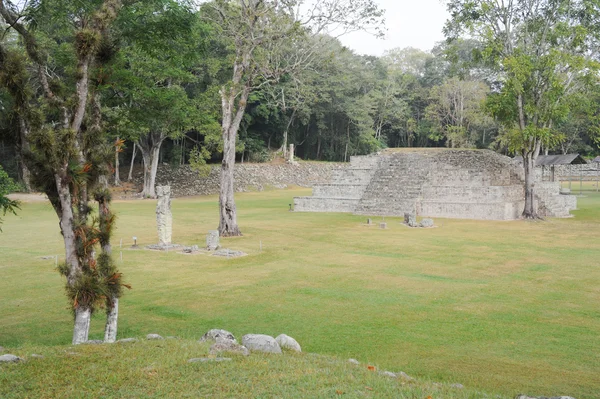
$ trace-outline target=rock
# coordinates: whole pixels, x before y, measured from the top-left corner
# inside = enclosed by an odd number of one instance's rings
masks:
[[[532,397],[522,394],[518,394],[520,395],[515,396],[515,399],[576,399],[570,396],[562,396],[546,397],[542,396],[538,397]]]
[[[15,363],[21,361],[22,361],[22,359],[14,355],[10,354],[0,355],[0,363]]]
[[[30,357],[32,358],[36,358],[43,359],[44,357],[43,355],[35,354],[31,354]]]
[[[167,246],[171,244],[172,234],[172,224],[171,201],[171,186],[162,186],[156,185],[156,193],[158,198],[156,210],[159,245],[163,246]]]
[[[372,224],[372,220],[373,219],[369,218],[367,220],[367,225],[372,225],[373,223]]]
[[[230,332],[225,330],[219,329],[211,329],[200,338],[199,342],[216,341],[214,342],[230,341],[235,343],[239,343],[238,342],[234,335]]]
[[[139,341],[135,338],[126,338],[116,341],[119,343],[129,343],[135,342]]]
[[[220,357],[214,358],[205,357],[203,358],[193,358],[188,360],[189,363],[202,362],[202,363],[209,362],[217,362],[230,361],[233,359],[229,358],[224,358]]]
[[[194,253],[199,252],[199,247],[196,245],[192,245],[194,246],[184,247],[182,251],[184,253]]]
[[[395,378],[398,376],[394,373],[389,371],[382,371],[384,372],[380,372],[380,374],[387,377]]]
[[[462,389],[465,387],[462,384],[458,383],[454,383],[449,386],[452,388]]]
[[[404,223],[410,227],[415,227],[417,226],[416,219],[416,213],[414,212],[405,212],[404,215]]]
[[[223,340],[217,342],[210,347],[209,353],[213,355],[217,355],[223,353],[231,353],[246,356],[250,354],[249,350],[244,346],[240,345],[236,342],[227,340]]]
[[[402,371],[399,372],[395,375],[399,378],[401,378],[407,381],[411,381],[415,379],[404,372]]]
[[[85,344],[92,345],[97,345],[102,344],[105,342],[102,340],[89,340],[83,343]]]
[[[276,341],[282,349],[288,349],[297,352],[302,352],[301,347],[297,341],[293,338],[285,334],[281,334],[275,338]]]
[[[255,351],[259,352],[281,354],[282,352],[280,347],[276,340],[272,337],[267,335],[259,334],[247,334],[242,337],[242,344],[251,351]]]
[[[423,218],[420,224],[420,227],[425,228],[433,227],[434,226],[434,222],[433,219],[425,218],[424,220]]]
[[[387,229],[387,223],[380,223],[380,228],[383,229]]]
[[[245,256],[248,255],[242,251],[238,251],[229,249],[219,249],[213,253],[213,256],[220,256],[230,258]]]
[[[163,340],[164,338],[158,334],[150,333],[152,334],[148,334],[146,337],[147,340]]]
[[[214,251],[220,248],[219,237],[219,231],[217,230],[209,230],[206,240],[206,249],[209,251]]]
[[[350,363],[356,365],[360,365],[360,362],[357,360],[352,358],[347,361]]]

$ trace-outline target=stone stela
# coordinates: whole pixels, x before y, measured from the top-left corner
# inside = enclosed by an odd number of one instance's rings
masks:
[[[170,186],[157,186],[156,188],[158,199],[156,210],[157,224],[159,242],[158,243],[159,246],[167,246],[171,245],[172,235],[172,223],[171,200],[171,190]]]

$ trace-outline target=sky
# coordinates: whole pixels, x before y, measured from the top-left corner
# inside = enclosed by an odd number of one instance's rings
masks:
[[[436,42],[442,41],[444,37],[442,31],[445,22],[448,17],[444,0],[374,0],[380,7],[386,10],[385,16],[387,31],[386,38],[382,40],[363,32],[356,32],[341,37],[340,39],[343,44],[360,54],[364,54],[380,56],[387,50],[395,48],[414,47],[426,51],[431,50]]]

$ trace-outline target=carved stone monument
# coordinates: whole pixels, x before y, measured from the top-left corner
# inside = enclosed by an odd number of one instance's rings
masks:
[[[206,249],[209,251],[214,251],[220,248],[219,237],[219,231],[217,230],[209,230],[206,240]]]
[[[170,186],[157,186],[156,188],[158,199],[156,211],[157,219],[157,225],[159,241],[158,246],[167,246],[171,245],[172,235],[172,224],[171,201],[171,190]]]
[[[416,217],[416,213],[414,212],[405,212],[404,215],[404,223],[410,227],[417,227]]]

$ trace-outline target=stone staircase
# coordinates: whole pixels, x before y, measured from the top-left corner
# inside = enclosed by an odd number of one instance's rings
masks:
[[[406,212],[416,212],[417,203],[422,195],[423,183],[429,173],[427,166],[428,161],[420,154],[407,153],[400,157],[395,154],[382,156],[380,167],[375,173],[356,209],[354,214],[379,216],[402,215]]]
[[[351,157],[349,168],[335,170],[332,175],[332,182],[327,184],[318,184],[313,187],[313,196],[309,197],[294,197],[294,211],[301,212],[354,212],[370,182],[374,173],[379,167],[380,157],[373,155],[367,156],[355,156]]]

